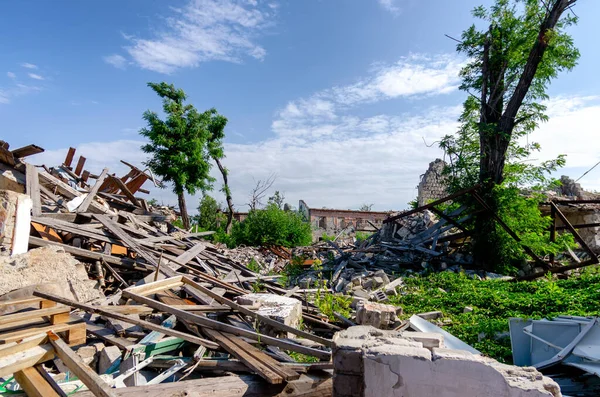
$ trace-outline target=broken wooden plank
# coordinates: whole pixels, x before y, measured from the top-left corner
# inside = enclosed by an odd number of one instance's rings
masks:
[[[80,258],[96,260],[105,260],[107,263],[124,266],[130,268],[136,267],[142,270],[149,270],[147,265],[140,262],[136,262],[129,258],[121,258],[75,247],[69,245],[51,241],[49,241],[33,236],[29,236],[29,245],[36,247],[42,247],[51,245],[55,245],[63,248],[68,253],[76,257]]]
[[[154,308],[160,311],[176,315],[179,319],[191,322],[205,327],[246,337],[250,339],[259,341],[262,343],[274,345],[284,349],[306,354],[324,359],[330,359],[331,355],[330,352],[316,349],[308,348],[283,340],[233,326],[214,320],[178,309],[172,307],[149,298],[138,295],[126,289],[122,293],[123,297],[130,298],[138,302]]]
[[[29,397],[60,397],[58,393],[53,388],[39,372],[33,367],[29,367],[14,373],[15,380],[16,380]]]
[[[268,325],[279,330],[294,334],[306,339],[312,340],[328,347],[332,347],[333,343],[332,341],[295,328],[254,312],[228,299],[223,297],[204,287],[196,283],[190,279],[184,276],[181,280],[186,284],[190,285],[214,299],[220,303],[228,306],[244,314],[253,318],[258,321]]]
[[[94,214],[95,219],[96,219],[101,223],[112,233],[120,239],[131,249],[153,266],[158,268],[158,263],[155,257],[150,254],[135,241],[135,239],[128,234],[122,229],[120,225],[115,222],[105,215]]]
[[[22,158],[37,154],[44,152],[44,149],[36,145],[32,144],[12,150],[11,153],[13,154],[14,158]]]
[[[38,216],[42,214],[39,180],[37,168],[33,164],[26,163],[26,192],[31,198],[33,203],[32,212],[32,216]]]
[[[204,329],[205,333],[219,343],[219,345],[232,355],[239,359],[241,361],[247,366],[264,379],[271,384],[281,384],[285,379],[266,365],[262,363],[245,350],[240,348],[234,343],[224,334],[218,331]]]
[[[38,173],[41,184],[51,185],[56,187],[59,194],[65,197],[66,199],[71,200],[77,197],[81,196],[81,193],[67,184],[50,174],[44,171],[39,171]],[[101,205],[92,201],[88,212],[102,213],[112,212]]]
[[[81,204],[77,209],[77,213],[83,213],[87,211],[103,181],[106,177],[108,172],[108,168],[104,168],[101,174],[96,181],[93,187],[91,188],[83,202]]]
[[[50,343],[31,347],[25,350],[14,353],[0,358],[0,377],[5,377],[16,372],[24,369],[53,359],[55,355],[52,345]]]
[[[81,320],[77,319],[77,320],[74,319],[66,323],[56,324],[44,324],[33,326],[23,329],[0,334],[0,344],[5,344],[21,340],[28,337],[36,335],[43,332],[53,331],[61,333],[65,331],[69,344],[76,345],[85,343],[86,339],[85,325]],[[32,322],[30,319],[26,321]]]
[[[140,205],[138,201],[133,194],[123,182],[118,178],[111,175],[112,176],[109,176],[110,181],[116,185],[123,193],[131,203],[138,207],[140,207]]]
[[[72,162],[76,151],[76,149],[72,147],[71,146],[68,150],[65,160],[63,164],[63,165],[67,167],[71,167]]]
[[[60,337],[53,332],[48,332],[49,340],[53,347],[56,354],[70,370],[73,373],[97,396],[104,397],[114,397],[116,396],[109,385],[95,372],[86,364],[83,361],[80,356],[75,353]]]
[[[53,307],[44,309],[32,310],[19,313],[5,315],[0,317],[0,325],[8,324],[22,320],[29,320],[47,317],[47,316],[51,317],[56,316],[62,314],[67,314],[67,319],[70,311],[70,307]]]
[[[128,340],[128,339],[116,336],[114,331],[108,328],[86,321],[86,328],[89,333],[101,339],[109,344],[116,346],[123,350],[127,350],[136,344],[135,342]]]
[[[218,348],[217,343],[182,332],[163,327],[153,323],[142,320],[130,318],[130,317],[106,310],[102,309],[98,307],[73,301],[51,294],[38,291],[34,291],[34,295],[60,303],[72,307],[80,309],[87,312],[99,314],[105,317],[113,318],[122,321],[142,327],[142,328],[160,332],[170,336],[175,336],[192,343],[214,349]]]
[[[80,176],[86,161],[86,159],[84,156],[80,156],[74,172],[78,177]]]

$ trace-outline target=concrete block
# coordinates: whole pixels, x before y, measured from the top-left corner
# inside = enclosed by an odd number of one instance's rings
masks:
[[[472,307],[468,306],[467,306],[463,309],[463,313],[468,313],[473,312],[474,309]]]
[[[255,294],[248,294],[238,297],[237,302],[243,305],[259,305],[258,314],[265,316],[277,321],[295,328],[299,326],[302,315],[302,303],[298,300],[293,298],[272,294],[257,293]],[[280,332],[270,328],[266,327],[268,334],[279,334]],[[294,336],[290,334],[289,337]]]
[[[403,332],[402,336],[406,339],[422,343],[423,347],[428,349],[439,348],[443,348],[444,346],[443,335],[438,333],[420,332]]]
[[[334,337],[333,361],[334,365],[333,396],[350,396],[371,397],[388,396],[395,397],[424,396],[459,397],[560,397],[561,393],[556,383],[533,368],[522,368],[501,364],[494,360],[465,351],[435,347],[436,344],[442,345],[442,337],[431,333],[384,331],[367,326],[357,326],[338,333]]]
[[[120,349],[116,346],[108,346],[101,351],[99,355],[98,370],[99,374],[105,374],[108,369],[112,367],[116,363],[121,360],[121,353]]]
[[[396,307],[391,305],[381,304],[379,303],[360,301],[357,306],[356,323],[362,325],[370,325],[380,329],[385,329],[396,321]]]
[[[431,311],[433,312],[420,313],[416,315],[426,320],[430,320],[437,319],[443,317],[443,313],[439,311]]]

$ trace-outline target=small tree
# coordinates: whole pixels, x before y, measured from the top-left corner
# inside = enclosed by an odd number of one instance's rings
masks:
[[[221,227],[221,221],[223,216],[219,205],[216,200],[212,197],[206,194],[205,193],[199,203],[198,210],[198,214],[195,219],[199,227],[205,230],[216,231]]]
[[[198,112],[192,104],[183,104],[187,97],[182,89],[176,89],[173,84],[161,83],[147,83],[163,100],[163,110],[167,117],[164,121],[155,112],[148,110],[142,115],[149,127],[140,129],[140,134],[149,139],[150,143],[143,145],[141,150],[152,155],[151,159],[145,163],[154,173],[162,177],[164,181],[173,183],[173,192],[178,196],[179,207],[184,228],[189,230],[190,222],[187,211],[184,193],[194,194],[197,190],[206,191],[212,189],[212,183],[215,179],[210,176],[210,156],[206,149],[207,143],[211,136],[207,126],[210,119],[210,114]]]
[[[283,209],[285,200],[285,194],[278,192],[280,191],[275,191],[274,195],[268,198],[268,204],[275,204],[279,209]]]

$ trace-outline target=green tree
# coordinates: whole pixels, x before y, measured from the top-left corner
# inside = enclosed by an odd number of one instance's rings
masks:
[[[228,183],[228,170],[223,165],[221,161],[225,156],[223,147],[224,129],[227,123],[227,118],[217,113],[216,109],[211,109],[207,112],[210,114],[208,128],[211,134],[208,143],[208,151],[212,159],[214,160],[218,167],[223,179],[223,184],[222,191],[225,195],[228,208],[227,220],[225,228],[225,232],[229,234],[232,222],[234,210],[231,192]]]
[[[143,145],[141,150],[153,156],[146,164],[154,173],[162,177],[164,181],[172,183],[174,192],[178,197],[179,207],[184,228],[189,229],[190,223],[185,200],[184,191],[193,194],[199,190],[203,192],[212,189],[212,183],[215,179],[210,176],[210,156],[207,150],[207,142],[211,138],[211,134],[207,127],[211,114],[198,112],[192,104],[183,104],[187,97],[182,89],[176,89],[173,84],[162,83],[147,83],[163,100],[163,110],[167,118],[163,121],[155,112],[147,110],[142,117],[148,122],[148,127],[141,129],[140,134],[149,139],[150,143]]]
[[[469,93],[470,97],[465,103],[465,109],[461,118],[462,126],[457,137],[442,140],[442,147],[448,149],[455,157],[450,167],[457,178],[463,177],[470,183],[479,182],[483,197],[493,211],[498,212],[500,200],[498,187],[505,183],[515,183],[531,177],[535,178],[565,162],[560,158],[536,168],[521,164],[517,160],[525,158],[533,150],[539,150],[538,145],[520,146],[516,143],[518,138],[533,131],[541,122],[546,121],[545,108],[541,101],[548,98],[546,91],[548,85],[561,71],[570,70],[576,65],[579,54],[565,28],[576,22],[576,17],[564,12],[577,0],[496,0],[495,4],[487,10],[482,6],[475,8],[473,15],[487,23],[487,30],[478,30],[475,24],[464,32],[456,50],[468,56],[469,62],[461,71],[462,83],[460,88]],[[481,213],[476,217],[475,254],[477,262],[486,269],[492,269],[499,256],[499,250],[496,226],[489,213]]]
[[[275,191],[274,195],[270,197],[269,196],[268,202],[269,204],[273,204],[277,206],[280,209],[284,209],[285,196],[286,195],[279,192],[280,191]]]
[[[199,227],[205,230],[216,231],[220,229],[222,218],[221,220],[222,214],[220,206],[214,198],[206,194],[205,193],[199,203],[198,210],[198,214],[195,219]]]

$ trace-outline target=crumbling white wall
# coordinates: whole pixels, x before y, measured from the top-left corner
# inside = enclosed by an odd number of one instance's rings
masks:
[[[444,348],[442,335],[413,332],[381,331],[372,327],[358,326],[336,334],[333,360],[334,364],[334,397],[348,397],[352,396],[371,397],[387,396],[410,397],[430,396],[443,397],[561,397],[559,386],[552,380],[544,376],[533,368],[523,368],[502,364],[492,359],[472,354],[462,350],[455,350]]]

